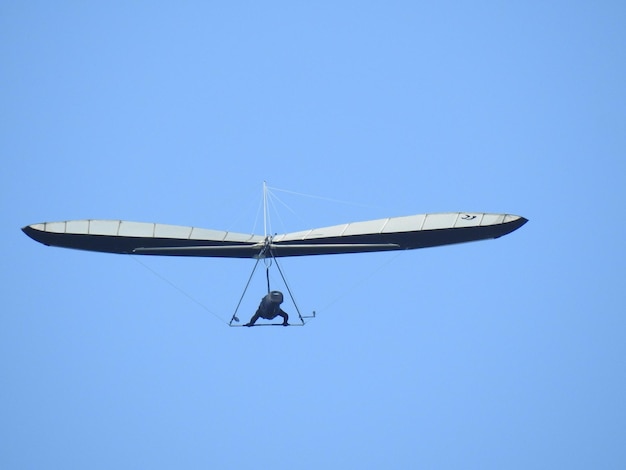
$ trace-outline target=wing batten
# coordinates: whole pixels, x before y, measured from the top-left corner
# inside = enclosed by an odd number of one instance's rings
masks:
[[[465,213],[456,212],[415,215],[358,222],[278,235],[267,238],[262,236],[182,226],[114,220],[82,220],[32,224],[21,229],[31,238],[46,245],[100,252],[150,255],[255,258],[266,256],[295,256],[352,253],[424,248],[501,237],[519,228],[528,221],[523,217],[507,214]]]

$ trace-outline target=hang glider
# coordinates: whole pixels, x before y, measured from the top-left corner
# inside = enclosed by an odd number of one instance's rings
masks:
[[[501,237],[519,228],[528,221],[524,217],[508,214],[453,212],[394,217],[339,225],[271,236],[256,235],[172,225],[114,220],[80,220],[39,223],[26,226],[22,230],[31,238],[45,245],[100,252],[143,255],[243,258],[255,259],[313,255],[373,252],[426,248]]]

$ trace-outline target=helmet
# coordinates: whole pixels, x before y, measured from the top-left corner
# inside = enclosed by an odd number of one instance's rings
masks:
[[[270,301],[277,304],[281,304],[283,301],[283,294],[279,291],[271,291],[269,294]]]

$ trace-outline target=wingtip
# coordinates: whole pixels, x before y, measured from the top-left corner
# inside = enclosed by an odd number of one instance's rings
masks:
[[[503,232],[493,238],[500,238],[500,237],[511,233],[517,230],[529,221],[524,217],[511,214],[507,214],[504,218],[503,225],[502,223]]]
[[[34,240],[40,243],[45,244],[38,235],[42,234],[44,228],[44,224],[33,224],[22,227],[21,229],[25,235]]]

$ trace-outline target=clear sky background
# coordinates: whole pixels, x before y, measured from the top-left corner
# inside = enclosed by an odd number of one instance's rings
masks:
[[[626,468],[626,256],[624,245],[626,230],[626,3],[617,1],[486,2],[63,2],[4,2],[0,2],[0,173],[3,301],[0,316],[0,467],[4,469],[267,468],[431,468],[435,469]],[[498,240],[408,252],[283,259],[281,264],[301,311],[319,314],[303,328],[231,328],[227,325],[255,261],[121,256],[45,247],[26,237],[19,228],[37,222],[92,218],[156,222],[262,234],[262,181],[279,190],[270,218],[273,232],[285,232],[354,221],[431,212],[470,211],[520,214],[530,220],[523,228]],[[250,318],[265,288],[262,268],[244,299],[239,317]],[[272,270],[272,284],[280,288],[280,277]]]

